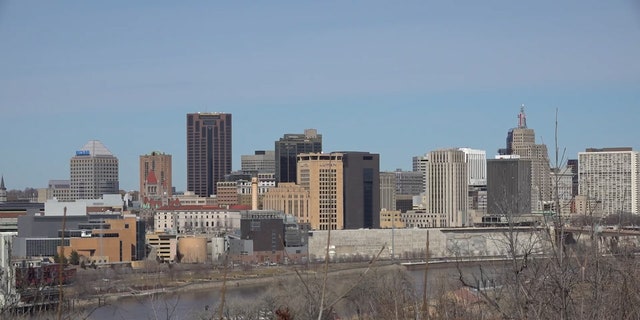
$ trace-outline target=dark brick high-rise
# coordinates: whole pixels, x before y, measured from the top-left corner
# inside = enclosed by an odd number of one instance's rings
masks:
[[[187,190],[192,191],[197,195],[207,197],[216,193],[216,183],[220,181],[224,181],[224,176],[232,171],[232,118],[231,114],[223,113],[189,113],[187,117]]]

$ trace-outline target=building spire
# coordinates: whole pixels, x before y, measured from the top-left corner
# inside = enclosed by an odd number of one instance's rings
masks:
[[[7,193],[4,182],[4,178],[3,175],[0,179],[0,203],[2,203],[7,202]]]
[[[520,113],[518,115],[518,128],[527,128],[526,119],[526,115],[524,109],[524,104],[522,104],[520,109]]]

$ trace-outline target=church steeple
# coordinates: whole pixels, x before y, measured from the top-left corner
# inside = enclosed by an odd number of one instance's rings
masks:
[[[0,203],[7,202],[7,193],[4,181],[4,176],[0,177]]]

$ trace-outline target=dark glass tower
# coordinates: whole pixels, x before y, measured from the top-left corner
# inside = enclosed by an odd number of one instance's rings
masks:
[[[317,133],[317,129],[306,129],[304,134],[285,134],[284,137],[275,142],[275,162],[276,170],[275,175],[277,183],[284,182],[288,182],[297,183],[297,165],[296,167],[297,155],[304,153],[322,153],[322,135]]]
[[[491,159],[487,160],[487,213],[491,215],[496,215],[511,216],[531,213],[531,160],[527,160],[518,158],[506,158],[504,159]]]
[[[343,153],[343,160],[344,224],[344,229],[353,229],[366,228],[375,229],[380,228],[380,189],[379,166],[379,154],[375,154],[366,152],[352,152],[348,151]]]
[[[232,118],[231,114],[223,113],[189,113],[187,119],[187,189],[202,197],[207,197],[216,193],[216,183],[220,181],[224,181],[224,176],[230,173],[232,168]]]

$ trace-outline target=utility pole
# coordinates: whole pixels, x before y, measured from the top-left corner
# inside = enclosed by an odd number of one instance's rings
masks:
[[[59,293],[58,302],[57,319],[60,320],[62,319],[63,295],[63,283],[64,261],[65,257],[64,250],[64,234],[66,226],[66,218],[67,208],[65,205],[63,212],[62,226],[61,239],[59,261],[58,269]]]
[[[428,278],[429,258],[430,254],[429,253],[429,230],[427,230],[426,241],[426,248],[425,267],[424,271],[423,290],[423,314],[425,318],[425,319],[429,319],[428,298],[427,288],[428,282]]]
[[[391,258],[392,262],[395,262],[395,246],[394,242],[395,236],[394,238],[395,224],[395,213],[392,211],[388,211],[391,212],[392,218],[392,241],[391,254]]]

